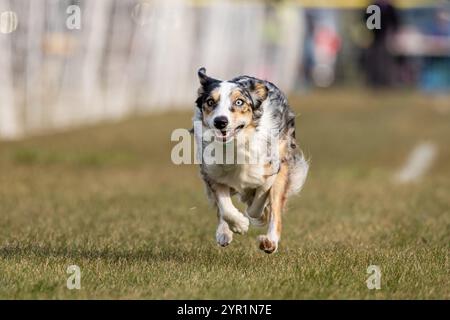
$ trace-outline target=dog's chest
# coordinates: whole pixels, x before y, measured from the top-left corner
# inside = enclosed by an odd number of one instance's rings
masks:
[[[241,193],[248,189],[254,189],[264,184],[266,179],[265,174],[264,165],[256,164],[214,164],[205,166],[206,172],[211,178],[217,182],[231,187],[240,193]]]
[[[228,186],[234,189],[241,194],[250,189],[255,189],[261,187],[266,183],[268,175],[267,176],[266,164],[268,159],[262,156],[264,149],[266,139],[264,135],[250,135],[248,138],[249,143],[248,147],[245,143],[238,143],[236,150],[230,153],[232,154],[236,153],[236,162],[228,164],[204,164],[204,170],[211,179],[217,182]],[[227,152],[232,151],[229,148]]]

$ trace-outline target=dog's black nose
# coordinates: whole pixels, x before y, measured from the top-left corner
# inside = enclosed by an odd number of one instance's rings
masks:
[[[228,120],[227,117],[223,116],[219,116],[214,119],[214,126],[218,129],[220,130],[226,128],[228,124]]]

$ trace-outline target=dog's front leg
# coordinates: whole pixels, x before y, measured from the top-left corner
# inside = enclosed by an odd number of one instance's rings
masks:
[[[229,187],[219,184],[213,186],[216,199],[216,203],[219,211],[219,223],[218,232],[224,230],[226,234],[226,227],[224,223],[228,224],[230,230],[236,233],[243,234],[247,232],[249,226],[249,222],[248,218],[243,215],[233,204],[231,200],[230,189]]]
[[[229,245],[232,241],[233,237],[233,233],[230,229],[228,224],[221,216],[219,211],[218,213],[219,219],[219,223],[216,232],[216,240],[219,245],[223,247],[225,247]]]

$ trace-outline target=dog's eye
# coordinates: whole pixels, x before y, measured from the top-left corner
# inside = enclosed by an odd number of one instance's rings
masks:
[[[208,99],[206,102],[209,107],[212,107],[215,103],[216,102],[212,99]]]
[[[244,102],[242,101],[244,100],[238,99],[235,101],[235,105],[238,106],[242,106]]]

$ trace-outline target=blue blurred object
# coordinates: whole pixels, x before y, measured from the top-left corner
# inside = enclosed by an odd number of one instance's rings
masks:
[[[432,56],[424,58],[423,67],[420,81],[420,85],[423,90],[431,93],[446,92],[450,91],[450,55],[445,56]],[[450,10],[447,8],[437,8],[434,17],[434,19],[430,20],[428,25],[426,27],[425,34],[438,38],[450,40]]]

